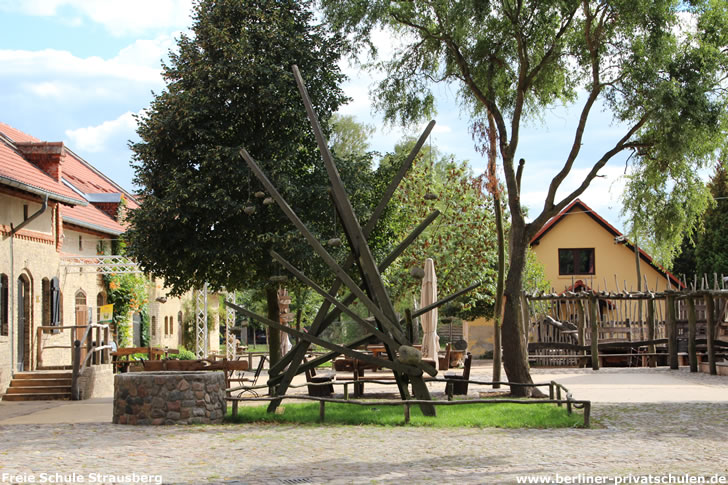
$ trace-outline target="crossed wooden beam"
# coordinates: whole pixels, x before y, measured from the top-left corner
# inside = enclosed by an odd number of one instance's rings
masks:
[[[284,396],[292,380],[296,375],[341,355],[392,370],[402,399],[409,399],[409,383],[417,400],[432,400],[422,374],[437,375],[435,367],[424,361],[402,363],[396,357],[401,346],[411,346],[381,278],[381,274],[439,215],[438,211],[433,212],[377,266],[367,242],[368,237],[434,127],[434,120],[429,123],[395,176],[388,186],[365,227],[360,225],[349,200],[297,66],[293,66],[293,72],[330,181],[332,198],[351,251],[344,263],[338,264],[292,209],[246,150],[242,148],[240,153],[250,169],[285,214],[337,278],[328,292],[276,252],[271,250],[271,256],[297,278],[322,296],[324,300],[308,332],[300,332],[229,302],[224,303],[248,317],[299,338],[297,344],[277,363],[271,366],[269,384],[275,396]],[[369,333],[364,337],[345,345],[338,345],[320,338],[321,333],[343,313],[349,316]],[[426,313],[477,287],[479,282],[412,313],[413,318]],[[377,341],[384,343],[387,359],[375,357],[354,349],[362,344]],[[307,363],[302,363],[311,344],[320,345],[332,352]],[[374,323],[364,319],[348,308],[355,300],[359,300],[374,317]],[[420,404],[423,414],[435,416],[435,407],[429,404]],[[361,282],[356,282],[347,272],[354,264],[359,271]],[[351,292],[340,301],[336,296],[343,285]],[[267,409],[274,412],[282,400],[274,398]]]

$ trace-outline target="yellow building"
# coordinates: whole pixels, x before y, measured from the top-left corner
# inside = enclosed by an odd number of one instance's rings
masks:
[[[592,289],[612,292],[623,291],[637,291],[638,286],[634,245],[619,231],[580,200],[576,199],[545,225],[534,237],[531,242],[531,248],[544,267],[546,276],[557,293],[571,287],[579,280]],[[674,288],[680,287],[680,282],[670,273],[655,263],[649,254],[639,249],[640,271],[643,279],[641,287],[645,290],[645,280],[650,291],[664,291],[670,285]]]
[[[545,225],[532,239],[531,248],[544,267],[546,277],[557,294],[567,290],[592,290],[615,292],[638,290],[635,251],[635,247],[622,233],[580,200],[576,199]],[[639,256],[643,290],[662,291],[668,287],[679,288],[681,284],[676,277],[654,262],[648,254],[640,249]],[[463,332],[472,353],[477,356],[493,350],[493,321],[481,318],[473,322],[465,322]],[[637,319],[638,311],[620,314],[619,319]],[[613,305],[605,303],[605,308],[612,311]],[[573,321],[573,315],[563,315]],[[609,314],[611,320],[619,317]]]

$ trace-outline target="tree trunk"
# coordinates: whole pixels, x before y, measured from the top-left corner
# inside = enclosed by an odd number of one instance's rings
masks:
[[[277,289],[272,284],[266,288],[267,316],[271,321],[280,322],[280,314],[278,302]],[[267,342],[269,351],[270,365],[271,367],[280,360],[280,344],[281,340],[280,335],[280,330],[268,328],[268,334]]]
[[[525,341],[524,329],[519,318],[521,302],[520,296],[522,291],[523,272],[526,264],[526,251],[528,244],[525,235],[525,228],[522,220],[518,221],[514,216],[511,228],[510,265],[505,286],[505,304],[502,327],[503,360],[504,366],[509,382],[518,383],[533,383],[530,374],[528,363],[528,353]],[[527,397],[531,395],[533,388],[529,387],[514,386],[511,390],[513,395]]]
[[[504,233],[502,219],[501,201],[497,194],[493,194],[496,227],[498,246],[498,272],[495,301],[494,320],[494,337],[493,360],[493,382],[501,381],[502,349],[502,341],[501,330],[503,310],[504,277],[505,273],[505,250]],[[494,384],[492,388],[500,388],[500,384]]]

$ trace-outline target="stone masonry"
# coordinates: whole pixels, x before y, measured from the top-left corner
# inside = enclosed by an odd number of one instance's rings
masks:
[[[200,372],[135,372],[115,375],[114,387],[113,423],[118,424],[145,425],[181,424],[222,424],[225,408],[225,380],[223,372],[198,371]]]

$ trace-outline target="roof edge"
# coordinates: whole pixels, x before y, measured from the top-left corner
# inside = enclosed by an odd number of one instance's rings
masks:
[[[124,233],[123,231],[119,231],[107,228],[99,225],[86,222],[78,219],[72,218],[65,216],[61,216],[64,223],[66,222],[77,226],[82,228],[89,229],[108,234],[118,236]]]
[[[75,199],[65,196],[30,185],[5,176],[0,175],[0,184],[8,185],[40,196],[46,196],[50,199],[70,205],[88,206],[88,202],[82,199]]]

